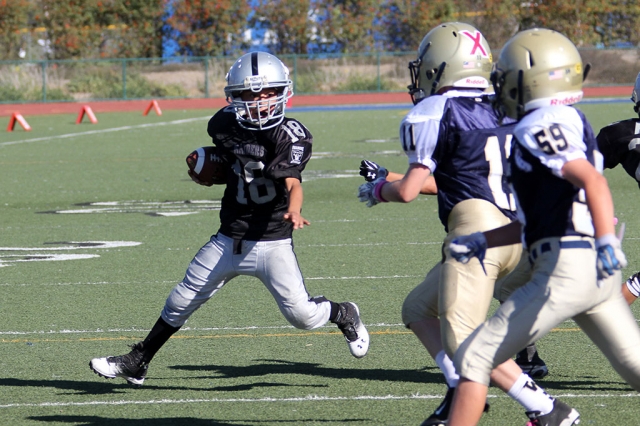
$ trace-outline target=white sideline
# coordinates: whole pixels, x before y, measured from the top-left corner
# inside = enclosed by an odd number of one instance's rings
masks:
[[[124,400],[114,401],[61,402],[23,403],[4,404],[0,405],[0,409],[7,408],[48,407],[87,406],[149,405],[164,404],[236,403],[243,403],[252,402],[256,403],[267,402],[283,402],[338,401],[385,400],[405,400],[428,399],[441,399],[444,395],[424,395],[417,394],[413,395],[399,395],[373,396],[366,395],[350,397],[330,397],[314,395],[310,395],[305,397],[275,398],[268,397],[264,398],[235,398],[223,399],[219,398],[205,399],[166,399],[139,401],[128,401]],[[638,393],[620,394],[590,394],[586,395],[572,394],[556,395],[555,397],[564,399],[573,398],[636,398],[640,396]],[[504,394],[487,395],[487,397],[504,399],[510,397]]]
[[[17,144],[28,143],[43,141],[48,141],[58,139],[65,139],[74,137],[87,135],[121,131],[150,127],[169,125],[183,124],[203,120],[207,120],[211,118],[211,116],[203,117],[169,121],[167,122],[147,123],[138,125],[126,126],[114,128],[99,129],[95,130],[60,135],[13,141],[0,143],[0,146],[15,145]]]

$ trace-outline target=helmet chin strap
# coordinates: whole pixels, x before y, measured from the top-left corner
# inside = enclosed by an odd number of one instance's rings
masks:
[[[419,86],[419,82],[420,74],[422,63],[422,59],[432,44],[433,43],[429,42],[418,52],[418,56],[416,60],[410,61],[408,67],[410,71],[411,83],[408,87],[411,98],[414,105],[418,103],[426,97],[423,90]],[[422,95],[418,99],[417,95],[422,91]]]
[[[583,76],[583,84],[587,77],[591,68],[591,64],[590,63],[586,63],[584,67]]]
[[[518,70],[517,91],[517,117],[520,118],[524,116],[525,110],[524,111],[523,92],[523,77],[524,73],[523,70]]]
[[[430,95],[434,95],[435,94],[441,77],[446,66],[446,62],[442,62],[439,67],[436,75],[434,80],[432,84],[432,87]]]

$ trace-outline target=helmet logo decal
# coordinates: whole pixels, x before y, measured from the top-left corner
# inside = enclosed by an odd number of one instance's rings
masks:
[[[482,38],[482,34],[476,30],[472,33],[468,31],[461,31],[460,33],[470,38],[475,43],[470,53],[472,55],[476,54],[476,50],[480,50],[479,54],[483,57],[487,57],[489,56],[487,52],[481,44]]]
[[[580,102],[582,99],[582,93],[575,95],[570,95],[566,96],[563,98],[551,98],[549,101],[549,105],[553,106],[560,105],[571,105]]]
[[[549,80],[555,80],[564,78],[564,71],[560,70],[549,71],[548,76]]]
[[[292,145],[291,147],[290,156],[290,163],[293,164],[301,164],[302,162],[303,157],[304,153],[304,148],[305,147],[301,146]]]

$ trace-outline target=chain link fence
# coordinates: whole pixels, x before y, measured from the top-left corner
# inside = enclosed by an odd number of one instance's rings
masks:
[[[0,61],[0,103],[52,102],[69,101],[192,98],[224,98],[225,75],[236,58],[226,57],[188,57],[181,59],[145,59],[6,61]],[[410,81],[408,63],[415,58],[415,52],[384,53],[325,56],[295,55],[279,56],[290,69],[295,94],[322,94],[388,92],[404,92]],[[580,49],[583,61],[593,65],[585,86],[624,85],[633,84],[640,69],[640,61],[637,49]],[[499,52],[493,52],[496,59]]]

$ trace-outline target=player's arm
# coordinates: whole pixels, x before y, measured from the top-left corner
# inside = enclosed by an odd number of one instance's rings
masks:
[[[427,195],[437,195],[437,187],[434,176],[430,174],[424,183],[420,191],[420,194]],[[398,173],[392,172],[388,172],[387,181],[391,182],[401,180],[403,179],[405,175]]]
[[[586,159],[575,159],[564,164],[562,171],[563,177],[576,186],[584,189],[586,197],[586,203],[589,209],[595,230],[597,257],[598,279],[606,278],[614,274],[616,270],[619,270],[627,266],[627,260],[621,248],[621,242],[614,232],[614,211],[612,197],[605,177],[598,172]]]
[[[289,195],[289,204],[288,209],[283,218],[284,220],[293,224],[294,230],[302,228],[306,225],[310,225],[310,222],[301,216],[301,212],[303,201],[303,191],[301,183],[297,178],[291,177],[285,177],[285,185]]]
[[[380,188],[379,193],[382,199],[392,202],[396,202],[407,203],[413,201],[419,194],[423,193],[423,188],[429,191],[431,187],[429,183],[430,178],[433,182],[433,187],[435,187],[435,181],[432,176],[429,168],[420,164],[411,164],[406,174],[402,175],[395,173],[396,177],[400,177],[400,179],[392,181],[387,175],[387,183]]]
[[[382,176],[382,177],[386,176],[386,180],[390,182],[401,180],[403,179],[405,175],[400,173],[392,172],[372,161],[368,160],[362,160],[360,168],[360,175],[364,177],[367,182],[371,182]],[[421,194],[428,195],[437,195],[437,187],[434,176],[430,174],[420,191]]]

